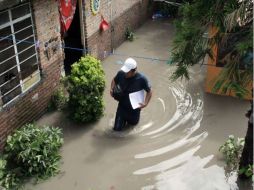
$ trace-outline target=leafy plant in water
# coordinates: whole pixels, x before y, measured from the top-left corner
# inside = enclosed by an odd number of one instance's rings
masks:
[[[248,165],[247,167],[241,168],[240,167],[239,172],[240,176],[242,174],[246,176],[248,178],[252,177],[253,175],[253,169],[254,169],[253,165]]]
[[[131,31],[129,27],[127,27],[125,34],[125,36],[127,40],[132,41],[134,40],[134,32]]]
[[[18,173],[19,169],[20,168],[7,168],[7,161],[4,157],[0,157],[0,189],[3,190],[14,189],[18,189],[21,185],[21,181],[19,177],[18,177],[16,173]]]
[[[198,0],[194,1],[184,2],[179,8],[179,12],[180,18],[176,20],[176,34],[173,43],[173,50],[171,56],[172,63],[176,64],[177,68],[171,78],[175,80],[184,77],[188,79],[190,78],[188,69],[193,65],[203,63],[207,54],[214,60],[215,56],[212,52],[212,47],[217,44],[223,47],[231,39],[232,44],[227,51],[228,58],[225,69],[219,76],[217,80],[213,81],[213,91],[216,92],[228,93],[230,91],[235,92],[237,96],[242,97],[250,93],[244,89],[251,83],[253,76],[253,50],[253,24],[253,1],[245,0],[240,1],[236,0],[223,1],[219,0],[214,1]],[[214,35],[206,35],[210,30],[212,26],[218,29]],[[223,61],[218,56],[218,61]],[[240,68],[244,66],[244,70]]]
[[[227,141],[221,146],[220,145],[219,152],[220,150],[223,154],[225,158],[226,162],[228,168],[232,170],[237,169],[239,165],[239,159],[240,159],[244,144],[244,138],[240,138],[234,139],[236,138],[232,135],[230,135]]]
[[[60,84],[57,89],[57,90],[54,91],[51,97],[51,100],[48,106],[48,110],[50,111],[57,110],[62,110],[67,107],[68,101],[69,99],[68,94],[65,88],[66,83],[67,79],[66,77],[63,77],[60,82]]]
[[[9,190],[9,189],[13,190],[20,189],[21,185],[21,181],[19,177],[13,172],[11,171],[7,171],[4,175],[2,179],[0,177],[0,189],[3,190]]]
[[[29,177],[35,177],[38,179],[47,179],[47,178],[55,175],[59,172],[58,165],[60,158],[59,150],[63,143],[62,133],[60,129],[58,128],[46,126],[44,127],[38,127],[33,124],[27,124],[27,125],[18,130],[12,135],[7,137],[7,143],[4,151],[8,165],[11,166],[12,171],[20,178]]]
[[[0,181],[2,179],[5,173],[6,168],[6,164],[8,162],[4,159],[0,158]]]
[[[68,100],[68,96],[67,96],[63,86],[60,86],[53,94],[51,98],[51,101],[49,107],[50,110],[56,109],[57,110],[62,110],[67,106]]]
[[[105,87],[105,75],[101,65],[100,61],[93,57],[88,55],[88,56],[82,58],[77,62],[72,65],[71,74],[68,79],[68,87],[67,87],[69,94],[69,103],[68,105],[70,113],[70,117],[75,121],[80,122],[90,122],[98,120],[103,114],[104,110],[103,94]]]

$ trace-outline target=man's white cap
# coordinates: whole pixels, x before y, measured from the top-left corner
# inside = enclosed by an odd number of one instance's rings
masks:
[[[127,58],[124,63],[124,66],[122,66],[121,70],[126,73],[133,69],[135,69],[137,66],[137,62],[132,58]]]

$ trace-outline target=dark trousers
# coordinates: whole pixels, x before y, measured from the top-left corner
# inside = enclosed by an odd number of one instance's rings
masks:
[[[140,116],[140,109],[134,110],[129,110],[125,109],[119,105],[118,106],[116,114],[115,121],[115,122],[113,130],[117,131],[121,131],[127,124],[130,125],[135,125],[139,122]]]

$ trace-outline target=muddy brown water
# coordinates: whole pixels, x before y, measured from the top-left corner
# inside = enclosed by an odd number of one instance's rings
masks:
[[[235,173],[225,175],[223,157],[218,151],[219,147],[231,133],[239,138],[245,135],[247,124],[244,114],[248,107],[248,102],[226,97],[212,95],[203,93],[203,86],[205,67],[196,67],[191,70],[192,82],[182,81],[171,82],[167,79],[173,72],[174,67],[156,59],[168,59],[170,45],[174,32],[172,23],[163,21],[149,21],[136,31],[136,39],[132,42],[125,42],[115,51],[115,55],[110,56],[102,62],[106,75],[105,106],[105,115],[95,124],[79,126],[69,121],[64,113],[58,112],[47,114],[38,121],[39,124],[45,124],[63,127],[65,142],[62,151],[61,173],[55,177],[34,186],[30,184],[26,185],[26,189],[46,190],[51,189],[58,190],[148,190],[210,190],[251,189],[250,184],[237,184]],[[112,129],[117,102],[112,99],[109,94],[110,81],[119,69],[123,61],[129,56],[136,57],[138,64],[138,70],[146,75],[150,80],[153,91],[153,96],[149,106],[142,110],[140,123],[135,128],[131,128],[121,132],[113,132]]]

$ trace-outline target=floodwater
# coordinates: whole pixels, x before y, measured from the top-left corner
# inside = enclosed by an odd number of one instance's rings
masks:
[[[63,127],[65,142],[62,151],[61,174],[35,186],[31,185],[25,186],[29,189],[44,190],[52,189],[71,190],[224,190],[251,189],[251,183],[236,183],[236,173],[226,174],[224,168],[225,163],[218,149],[231,133],[238,137],[244,137],[247,129],[247,120],[244,115],[249,106],[248,102],[239,100],[234,98],[205,94],[203,89],[205,68],[197,66],[191,70],[192,81],[182,81],[170,82],[168,78],[172,74],[174,67],[169,65],[164,61],[157,61],[168,59],[170,45],[174,31],[171,23],[163,21],[147,21],[136,33],[136,39],[132,42],[125,42],[115,51],[115,55],[109,56],[103,63],[106,75],[106,81],[105,102],[106,106],[104,118],[94,124],[78,126],[67,119],[64,113],[57,112],[45,115],[37,123]],[[110,97],[109,90],[111,80],[121,66],[122,62],[129,56],[136,57],[138,64],[138,70],[146,75],[150,80],[153,91],[153,96],[149,105],[141,113],[141,120],[138,126],[127,129],[122,132],[113,132],[112,130],[117,102]]]

